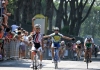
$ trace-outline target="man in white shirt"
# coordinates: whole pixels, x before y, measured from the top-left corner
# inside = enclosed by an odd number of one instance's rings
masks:
[[[20,26],[15,25],[17,24],[15,23],[11,26],[12,32],[13,32]]]

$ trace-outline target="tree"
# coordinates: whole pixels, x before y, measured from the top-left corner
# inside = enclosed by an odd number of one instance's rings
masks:
[[[53,0],[46,0],[46,12],[45,16],[47,16],[49,21],[49,29],[52,30],[52,24],[53,12],[53,5],[52,7],[53,3]]]
[[[59,8],[58,8],[57,12],[56,23],[56,27],[57,25],[60,29],[61,27],[61,20],[63,19],[64,24],[68,26],[69,27],[69,31],[68,34],[72,35],[76,35],[77,36],[79,32],[79,30],[81,26],[81,25],[85,20],[88,16],[95,1],[96,0],[92,0],[92,4],[91,2],[89,9],[87,11],[86,15],[83,16],[85,7],[88,3],[89,0],[85,0],[85,3],[84,0],[79,0],[81,1],[75,0],[60,0]],[[63,6],[64,4],[64,8]]]

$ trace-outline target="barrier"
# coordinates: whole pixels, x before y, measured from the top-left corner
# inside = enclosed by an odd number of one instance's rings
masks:
[[[9,59],[14,58],[15,59],[19,57],[19,44],[20,42],[18,40],[14,41],[16,40],[12,40],[8,42],[6,41],[4,41],[4,45],[5,55],[5,59]]]
[[[10,42],[6,42],[5,40],[4,45],[4,49],[6,53],[5,56],[6,59],[18,59],[19,57],[19,51],[20,41],[18,40],[11,40]],[[48,60],[48,59],[52,59],[52,57],[50,56],[52,56],[50,47],[45,47],[45,53],[43,53],[43,59]],[[69,58],[67,59],[73,59],[73,51],[70,49],[66,48],[64,55],[65,55],[65,59]],[[26,58],[29,59],[30,57],[30,51],[31,47],[26,45],[25,51],[26,55]]]

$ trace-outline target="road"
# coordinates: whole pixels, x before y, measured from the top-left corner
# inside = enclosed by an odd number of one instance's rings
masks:
[[[30,64],[31,61],[28,59],[21,59],[19,60],[10,60],[2,62],[0,62],[0,70],[31,70],[33,69],[29,68]],[[59,68],[56,70],[87,70],[86,68],[86,64],[87,63],[83,62],[83,59],[79,61],[74,61],[68,60],[59,62]],[[93,58],[92,57],[93,61],[92,63],[89,63],[89,69],[88,70],[100,70],[100,60],[98,57],[97,59]],[[40,70],[55,70],[54,68],[54,64],[50,61],[52,60],[43,60],[43,68]]]

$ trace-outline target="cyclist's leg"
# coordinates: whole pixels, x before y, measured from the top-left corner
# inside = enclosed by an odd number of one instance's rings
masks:
[[[31,52],[31,63],[30,67],[33,67],[34,55],[36,48],[34,47],[32,47]]]
[[[60,47],[59,50],[59,57],[61,58],[62,57],[62,53],[63,53],[62,47]]]
[[[52,60],[54,60],[54,43],[52,43],[51,48],[52,56]]]
[[[65,48],[66,47],[61,47],[60,45],[59,50],[59,56],[60,58],[64,58]]]
[[[76,48],[77,57],[79,58],[79,50],[80,49]]]
[[[82,51],[83,50],[79,49],[79,56],[81,60],[81,55]]]
[[[85,61],[86,61],[87,53],[87,49],[85,49],[84,60]]]
[[[92,53],[92,49],[90,47],[88,54],[89,52],[89,56],[91,62],[92,60],[91,59]]]
[[[79,60],[81,56],[81,50],[82,49],[78,48],[78,56]]]
[[[42,65],[43,55],[42,51],[42,47],[39,47],[38,50],[40,58],[40,65]]]
[[[60,62],[60,56],[63,54],[61,53],[60,53],[60,49],[61,47],[59,42],[57,45],[58,50],[58,54],[57,52],[58,56]],[[62,50],[61,50],[61,52],[64,51]]]

